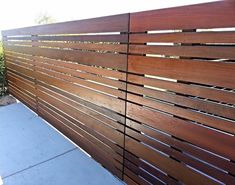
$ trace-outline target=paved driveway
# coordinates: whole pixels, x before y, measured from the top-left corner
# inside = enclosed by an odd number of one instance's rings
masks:
[[[124,184],[116,178],[99,164],[91,158],[47,124],[44,120],[32,112],[21,103],[17,103],[4,107],[0,107],[0,176],[2,177],[4,185],[107,185],[120,185]]]

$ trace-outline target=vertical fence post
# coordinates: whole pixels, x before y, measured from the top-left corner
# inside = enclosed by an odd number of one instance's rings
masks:
[[[127,58],[126,63],[127,61],[126,66],[126,82],[125,93],[126,91],[125,98],[125,113],[124,118],[125,116],[124,129],[124,137],[123,152],[123,163],[122,176],[122,180],[124,180],[125,163],[125,146],[126,140],[125,142],[126,134],[126,125],[127,115],[126,117],[127,113],[127,92],[128,94],[127,90],[128,74],[128,62],[129,56],[128,58],[129,54],[129,43],[130,27],[130,12],[128,15],[128,25],[127,40],[127,52],[126,56]]]

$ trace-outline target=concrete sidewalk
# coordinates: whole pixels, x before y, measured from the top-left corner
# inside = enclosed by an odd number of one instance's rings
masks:
[[[98,163],[88,156],[81,150],[51,127],[41,118],[32,112],[21,103],[17,103],[4,107],[0,107],[0,176],[2,177],[4,185],[120,185],[124,183],[116,178]]]

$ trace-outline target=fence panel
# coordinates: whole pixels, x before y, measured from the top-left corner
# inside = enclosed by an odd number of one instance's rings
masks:
[[[231,1],[220,2],[189,6],[135,13],[130,15],[130,41],[128,62],[127,111],[127,124],[125,141],[125,180],[139,184],[201,184],[235,184],[235,178],[235,123],[235,95],[234,91],[235,85],[235,36],[235,3]]]
[[[8,79],[10,92],[19,99],[30,107],[76,143],[115,175],[131,184],[235,184],[235,53],[235,4],[232,0],[210,3],[112,16],[91,19],[9,30],[3,32],[4,45]]]
[[[22,101],[29,105],[39,114],[85,150],[95,159],[120,178],[122,178],[125,113],[126,83],[128,28],[129,14],[118,15],[92,19],[47,25],[16,29],[3,32],[4,38],[4,46],[6,54],[6,62],[8,70],[9,91]]]

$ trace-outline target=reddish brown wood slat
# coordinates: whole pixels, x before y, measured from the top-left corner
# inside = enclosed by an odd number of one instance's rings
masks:
[[[102,106],[122,114],[124,114],[124,110],[123,107],[125,103],[125,102],[121,100],[114,97],[108,96],[88,89],[80,86],[80,87],[74,84],[48,76],[37,72],[35,75],[39,81],[43,81],[43,82],[57,87],[63,90],[81,97],[86,100],[91,102],[95,102],[97,105]]]
[[[120,178],[121,178],[121,172],[116,168],[114,164],[115,162],[112,158],[103,151],[102,151],[98,148],[94,144],[84,137],[83,137],[76,132],[76,128],[75,130],[69,127],[73,125],[73,124],[61,116],[62,115],[57,114],[50,109],[46,106],[43,106],[43,104],[40,104],[39,109],[39,113],[54,126],[58,129],[62,131],[64,134],[69,136],[74,139],[75,142],[89,153],[93,157],[99,162],[101,163],[108,169],[115,174]]]
[[[132,129],[127,128],[126,130],[126,134],[132,137],[137,139],[142,142],[147,144],[159,151],[164,153],[165,154],[170,156],[175,159],[180,161],[194,168],[199,170],[204,173],[214,177],[219,180],[226,183],[227,184],[232,184],[235,182],[235,178],[231,176],[225,172],[221,172],[223,171],[217,169],[187,155],[183,153],[165,145],[161,143],[157,142],[153,139],[150,139],[150,138],[131,130]],[[149,182],[155,181],[151,179],[151,181]]]
[[[86,107],[83,105],[73,101],[70,99],[54,92],[42,86],[37,85],[37,88],[42,96],[43,97],[47,97],[43,99],[45,100],[46,99],[48,100],[47,96],[52,96],[52,100],[54,98],[58,99],[64,103],[66,103],[65,106],[69,105],[72,106],[71,109],[75,109],[76,107],[75,113],[76,111],[76,110],[82,114],[87,117],[91,116],[90,120],[95,119],[97,120],[97,124],[94,124],[94,127],[98,127],[99,123],[101,125],[103,125],[104,128],[110,129],[112,128],[111,132],[116,132],[116,135],[120,135],[121,134],[114,129],[117,129],[122,126],[117,125],[120,123],[116,123],[112,122],[112,120],[107,118],[96,112],[91,110],[90,107]],[[104,131],[100,133],[105,135],[106,131]],[[64,108],[59,110],[66,112]],[[95,131],[99,131],[99,129],[95,129]],[[122,142],[118,142],[120,143],[121,146],[122,144]],[[101,129],[103,130],[107,130],[106,129]],[[108,137],[106,138],[110,138],[112,137]],[[50,98],[49,101],[47,102],[50,102]],[[99,127],[103,128],[102,127],[102,126]],[[88,123],[87,126],[89,125]],[[121,136],[120,138],[122,139]],[[115,134],[114,135],[115,137]]]
[[[9,91],[16,97],[21,101],[23,102],[35,111],[36,111],[36,107],[37,105],[35,99],[33,99],[27,94],[23,91],[14,85],[13,86],[10,82],[9,84]]]
[[[128,100],[133,102],[135,103],[142,104],[145,106],[162,111],[169,114],[172,114],[178,117],[184,118],[190,120],[195,121],[204,125],[210,126],[216,129],[222,130],[234,134],[235,132],[234,122],[230,120],[227,120],[223,118],[213,116],[208,114],[204,114],[193,110],[186,107],[186,108],[180,106],[170,105],[169,102],[165,102],[151,101],[150,99],[146,99],[140,96],[137,96],[132,94],[128,94],[127,97]],[[206,103],[205,107],[205,109],[207,105]],[[230,110],[228,112],[230,115]],[[234,115],[231,114],[233,117]],[[226,108],[225,111],[226,113]]]
[[[145,33],[137,34],[131,34],[130,37],[130,43],[145,43],[149,42],[172,43],[222,43],[220,44],[229,43],[235,43],[235,33],[234,31],[218,32],[212,32],[206,31],[208,32],[185,32],[165,33],[155,33],[149,34]]]
[[[36,39],[38,41],[78,41],[82,42],[86,41],[95,42],[116,42],[127,43],[128,41],[128,35],[126,34],[113,34],[103,35],[105,34],[99,35],[95,35],[97,34],[91,35],[82,35],[78,34],[80,35],[66,35],[60,36],[62,35],[54,36],[37,36]],[[14,42],[29,42],[31,41],[31,37],[19,37],[15,36],[13,37],[5,37],[4,40],[5,42],[9,41],[9,43]]]
[[[8,72],[9,91],[79,145],[106,168],[129,184],[225,184],[235,184],[235,142],[234,138],[235,128],[235,83],[234,79],[235,69],[235,38],[235,3],[231,1],[221,1],[211,3],[133,13],[76,21],[9,30],[3,32],[3,41]]]
[[[228,158],[234,160],[235,158],[235,152],[233,149],[235,146],[235,137],[227,135],[217,132],[198,126],[194,124],[187,123],[186,121],[163,114],[159,112],[143,108],[143,107],[131,103],[127,103],[127,116],[138,121],[142,122],[155,128],[175,136],[182,139],[190,142],[201,147],[209,150],[220,155]]]
[[[163,77],[179,80],[192,82],[204,84],[221,86],[222,87],[235,88],[235,79],[231,78],[231,74],[235,74],[235,65],[232,63],[218,63],[198,61],[194,61],[190,60],[161,58],[153,57],[133,56],[129,56],[129,63],[128,67],[130,72],[153,75]]]
[[[126,57],[123,53],[123,55],[119,54],[119,55],[111,53],[103,53],[87,52],[83,51],[67,50],[52,49],[40,48],[33,47],[13,46],[9,46],[5,47],[6,51],[11,51],[28,54],[31,55],[39,56],[43,56],[48,58],[64,60],[72,61],[76,62],[79,61],[79,63],[89,65],[96,65],[105,67],[114,68],[121,70],[126,70]]]
[[[57,48],[66,48],[75,49],[86,50],[97,51],[95,50],[101,51],[120,52],[125,53],[127,50],[127,45],[125,44],[111,44],[101,43],[103,44],[95,43],[85,43],[67,42],[36,42],[35,41],[34,46],[40,47]],[[11,45],[16,46],[32,46],[32,42],[5,42],[6,45],[11,46]]]
[[[143,45],[130,45],[129,52],[135,54],[152,54],[163,55],[172,56],[191,57],[206,58],[219,59],[217,58],[225,59],[229,59],[234,60],[235,58],[235,49],[234,47],[222,46],[215,46],[217,47],[211,46],[163,46]]]
[[[235,18],[234,9],[235,5],[234,1],[228,1],[224,0],[226,1],[221,1],[217,2],[186,6],[157,10],[133,13],[130,18],[130,32],[144,32],[150,30],[170,30],[181,29],[214,28],[234,27]]]
[[[74,21],[59,23],[37,26],[22,28],[11,30],[7,30],[2,32],[3,36],[24,35],[38,35],[59,34],[68,34],[89,33],[110,32],[127,32],[128,30],[128,21],[129,15],[127,14],[121,14],[119,15],[109,16],[97,18]]]
[[[34,86],[33,86],[25,81],[21,79],[19,81],[19,79],[14,77],[14,76],[8,74],[8,81],[10,81],[10,82],[15,84],[16,85],[17,85],[30,92],[30,93],[35,95],[36,93],[35,94],[35,90]]]
[[[234,175],[234,163],[213,154],[214,153],[226,158],[234,160],[234,135],[235,95],[233,90],[235,82],[233,77],[235,73],[234,54],[234,28],[227,31],[213,28],[229,28],[234,27],[235,16],[234,12],[235,3],[231,1],[221,1],[212,3],[133,13],[130,18],[129,52],[128,61],[128,71],[133,74],[128,74],[127,95],[127,114],[128,119],[126,124],[133,129],[126,128],[126,134],[132,137],[127,137],[126,149],[142,160],[151,160],[155,157],[150,156],[150,151],[142,151],[145,147],[149,146],[149,150],[156,150],[170,156],[169,160],[178,161],[186,164],[205,174],[226,184],[234,184],[234,176],[219,170],[223,169]],[[165,165],[159,168],[171,176],[171,172],[166,172]],[[192,178],[187,184],[193,184],[196,179]],[[187,123],[180,129],[180,123]],[[138,172],[133,167],[132,172]],[[133,142],[139,143],[135,147]],[[186,127],[195,127],[187,130]],[[220,133],[217,129],[225,131]],[[183,157],[184,153],[190,154]],[[222,14],[221,10],[227,12]],[[164,119],[168,117],[168,122]],[[183,138],[184,133],[187,138]],[[217,166],[218,170],[213,167]]]
[[[134,83],[141,85],[145,85],[155,87],[162,89],[164,89],[171,92],[178,93],[185,95],[189,95],[217,101],[220,102],[235,104],[235,95],[233,92],[229,91],[223,91],[219,89],[199,85],[183,83],[178,83],[170,81],[158,79],[150,78],[146,78],[146,77],[129,74],[128,75],[128,81]]]
[[[158,169],[154,167],[145,161],[144,161],[130,153],[130,152],[125,151],[125,161],[128,161],[128,164],[132,163],[142,169],[145,170],[146,173],[150,174],[161,181],[168,184],[175,185],[179,185],[180,183],[176,180],[164,173]],[[155,179],[153,180],[151,179],[150,181],[153,185],[156,180]],[[125,166],[129,167],[128,165]]]
[[[230,162],[230,161],[215,155],[214,154],[202,149],[195,146],[187,142],[178,139],[157,131],[143,124],[138,123],[134,121],[127,119],[127,126],[145,134],[152,138],[154,138],[159,141],[173,147],[174,148],[178,151],[182,151],[191,155],[195,156],[195,157],[213,165],[213,166],[217,166],[219,168],[229,172],[233,174],[235,173],[235,164]],[[166,182],[166,180],[163,181]]]
[[[124,132],[124,125],[123,125],[125,121],[123,116],[116,113],[109,109],[104,108],[97,105],[92,102],[85,101],[85,100],[70,93],[44,83],[38,82],[37,88],[41,89],[42,87],[44,92],[46,88],[48,92],[49,91],[51,91],[47,94],[51,94],[52,92],[52,91],[58,95],[58,94],[63,97],[65,97],[78,104],[86,108],[91,111],[95,111],[91,114],[92,113],[87,113],[93,116],[97,117],[96,113],[101,115],[117,122],[119,123],[112,126],[115,128],[116,128],[121,131]],[[108,121],[104,121],[108,124],[109,123]],[[122,124],[119,124],[120,123]]]
[[[98,66],[88,66],[77,63],[75,63],[64,61],[51,59],[38,57],[34,57],[37,62],[50,64],[55,65],[57,65],[63,67],[80,71],[83,71],[88,73],[95,74],[99,76],[109,77],[122,80],[125,81],[126,79],[126,75],[125,73],[114,70],[106,69],[107,68],[102,68]],[[36,65],[40,65],[39,63]]]
[[[88,73],[85,72],[87,71],[80,71],[69,68],[64,68],[64,67],[59,65],[59,63],[56,65],[50,65],[46,63],[41,63],[37,62],[36,65],[36,66],[40,71],[48,74],[47,70],[52,70],[58,73],[62,73],[70,75],[72,75],[81,79],[88,80],[100,83],[101,84],[108,85],[111,87],[115,87],[120,89],[125,90],[126,87],[125,86],[126,84],[117,80],[115,80]]]
[[[79,86],[88,88],[89,89],[101,92],[106,94],[111,95],[122,98],[125,98],[125,93],[122,91],[118,91],[120,90],[110,87],[108,87],[104,85],[95,83],[88,80],[80,79],[82,78],[71,76],[75,73],[65,74],[61,73],[44,69],[37,67],[34,68],[38,71],[36,72],[44,73],[51,76],[59,78],[62,80],[72,83],[80,84],[79,85]],[[61,69],[64,71],[67,71],[65,70]]]
[[[162,169],[163,169],[176,178],[187,184],[196,184],[194,185],[203,184],[207,185],[210,184],[217,184],[211,180],[210,179],[195,172],[183,165],[173,160],[154,151],[134,140],[129,137],[126,137],[126,149],[131,151],[139,156],[144,159]],[[178,171],[179,169],[180,173]]]
[[[18,72],[19,72],[30,77],[33,77],[33,71],[31,69],[22,67],[20,65],[16,65],[12,63],[6,61],[6,67],[17,71]]]

